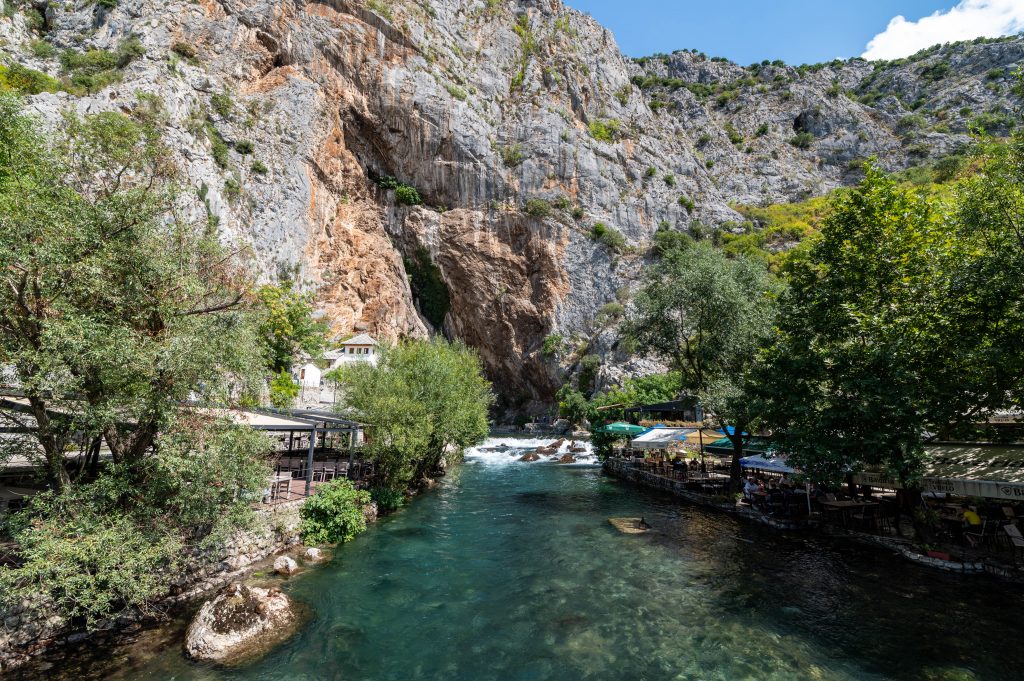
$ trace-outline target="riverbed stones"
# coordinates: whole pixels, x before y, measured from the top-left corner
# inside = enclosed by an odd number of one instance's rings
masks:
[[[524,462],[534,462],[540,460],[541,456],[535,452],[528,452],[521,456],[518,460]]]
[[[284,575],[291,575],[298,571],[299,567],[296,561],[292,558],[288,556],[279,556],[274,562],[273,566],[276,573]]]
[[[266,589],[234,583],[201,607],[186,633],[185,652],[191,659],[222,663],[234,662],[257,657],[294,632],[297,621],[290,599],[277,588]]]
[[[569,464],[576,463],[575,457],[571,454],[568,453],[563,455],[558,459],[558,463],[563,464]]]

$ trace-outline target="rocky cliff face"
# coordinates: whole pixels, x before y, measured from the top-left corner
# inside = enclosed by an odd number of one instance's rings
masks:
[[[805,197],[857,179],[850,162],[875,154],[893,170],[937,158],[967,143],[966,121],[980,117],[993,126],[1021,99],[1011,91],[1010,71],[1024,59],[1024,40],[942,49],[917,60],[879,66],[853,60],[810,70],[774,65],[748,69],[685,52],[637,63],[621,56],[609,31],[555,0],[196,0],[121,0],[112,8],[82,0],[21,6],[0,21],[6,59],[68,80],[74,73],[62,51],[115,50],[134,35],[146,51],[91,94],[45,93],[29,97],[30,106],[51,122],[69,106],[82,113],[159,104],[176,161],[227,238],[253,244],[264,277],[293,276],[314,290],[337,332],[364,330],[386,339],[440,331],[477,347],[510,405],[551,398],[559,370],[540,353],[544,339],[555,332],[571,340],[563,370],[587,352],[614,358],[614,338],[597,318],[597,311],[637,279],[651,237],[657,228],[687,230],[696,220],[712,227],[739,219],[729,204],[774,202]],[[410,267],[429,270],[448,288],[448,307],[411,277]],[[624,235],[626,247],[591,238],[598,222]],[[414,188],[424,203],[417,203],[399,184]]]

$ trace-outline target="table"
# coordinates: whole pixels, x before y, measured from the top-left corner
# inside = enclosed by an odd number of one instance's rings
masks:
[[[270,498],[274,499],[278,498],[281,486],[281,483],[287,483],[285,486],[285,491],[290,498],[291,491],[290,489],[293,478],[289,472],[288,474],[278,474],[269,476],[268,479],[271,484],[271,488]]]
[[[865,502],[849,500],[835,500],[819,499],[818,503],[824,508],[839,512],[841,514],[843,527],[848,527],[849,523],[849,514],[852,509],[861,509],[871,507],[877,507],[881,505],[875,502]]]

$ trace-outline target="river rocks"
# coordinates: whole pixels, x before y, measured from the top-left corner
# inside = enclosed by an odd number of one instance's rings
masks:
[[[299,570],[299,567],[296,561],[292,558],[288,556],[280,556],[274,561],[273,568],[276,573],[290,576]]]
[[[321,549],[314,547],[308,547],[303,554],[303,559],[309,562],[317,562],[322,561],[325,557]]]
[[[534,462],[540,460],[541,456],[535,452],[528,452],[519,457],[518,461],[525,462]]]
[[[569,464],[576,463],[575,457],[571,454],[566,454],[562,455],[558,460],[558,463],[563,464]]]
[[[257,656],[293,633],[297,620],[290,599],[277,588],[265,589],[235,583],[202,606],[187,631],[184,651],[192,659],[216,662],[235,662]]]
[[[379,513],[379,509],[376,501],[371,501],[363,506],[362,510],[364,518],[367,523],[374,523],[378,519]]]

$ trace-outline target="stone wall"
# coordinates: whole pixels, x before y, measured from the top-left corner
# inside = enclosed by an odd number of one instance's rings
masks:
[[[684,481],[672,479],[636,468],[631,463],[621,459],[607,459],[603,465],[603,470],[610,475],[651,488],[665,491],[690,502],[721,511],[745,517],[751,520],[780,529],[792,530],[805,528],[809,525],[805,519],[788,519],[772,517],[736,503],[731,500],[687,490]]]
[[[299,511],[305,499],[259,508],[256,520],[251,529],[237,534],[218,549],[196,552],[185,571],[173,582],[170,590],[156,606],[171,607],[192,600],[221,587],[238,578],[262,560],[299,544]],[[79,643],[90,635],[70,626],[68,621],[54,613],[28,617],[21,611],[0,612],[0,676],[40,655],[70,644]],[[112,631],[122,630],[144,619],[140,613],[134,613],[108,623],[104,628]]]

